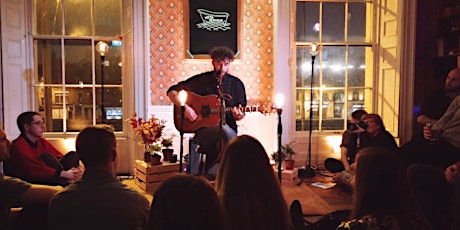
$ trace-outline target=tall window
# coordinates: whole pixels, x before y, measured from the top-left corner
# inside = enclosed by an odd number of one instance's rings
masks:
[[[122,100],[122,5],[121,0],[65,0],[55,1],[33,0],[33,43],[34,77],[33,82],[34,88],[35,110],[40,112],[45,119],[46,131],[59,133],[76,132],[87,126],[99,123],[105,123],[112,124],[117,131],[122,131],[122,120],[121,113],[123,105]],[[96,50],[96,45],[100,40],[108,43],[109,51],[104,54],[104,59]]]
[[[347,120],[355,109],[370,109],[372,94],[371,96],[373,69],[372,35],[373,15],[373,0],[325,0],[321,1],[296,0],[296,35],[295,39],[296,47],[296,105],[295,109],[296,119],[296,131],[304,131],[310,129],[310,108],[312,112],[312,130],[342,130],[346,128]],[[312,57],[308,49],[314,42],[321,47],[319,52],[315,57],[312,69]],[[311,86],[313,75],[313,88]]]

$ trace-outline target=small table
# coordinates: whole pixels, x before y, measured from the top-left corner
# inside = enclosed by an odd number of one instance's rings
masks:
[[[287,169],[282,170],[281,179],[281,185],[293,186],[297,184],[298,180],[298,170],[299,169],[295,168],[292,170],[285,170]],[[274,171],[277,178],[278,178],[278,169],[274,167]]]
[[[135,176],[134,180],[135,184],[145,191],[153,194],[163,181],[172,176],[179,173],[179,162],[175,163],[164,162],[163,161],[161,165],[153,166],[145,162],[140,160],[136,160],[134,166],[134,176]]]

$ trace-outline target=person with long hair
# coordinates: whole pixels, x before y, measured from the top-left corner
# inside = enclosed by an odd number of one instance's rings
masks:
[[[234,138],[229,144],[223,153],[221,164],[217,172],[216,179],[216,184],[217,194],[223,205],[229,225],[229,229],[234,230],[254,229],[275,230],[291,229],[291,226],[288,207],[282,193],[280,185],[273,168],[270,164],[268,155],[260,142],[256,139],[248,135],[242,135]]]
[[[150,218],[146,230],[173,230],[178,229],[201,230],[222,230],[226,229],[225,217],[222,206],[212,185],[203,177],[184,174],[179,174],[171,177],[164,181],[155,192],[154,197],[150,211]]]
[[[394,152],[378,147],[369,147],[358,152],[356,163],[356,174],[352,181],[354,188],[354,204],[351,215],[350,220],[342,222],[337,229],[341,230],[347,229],[430,229],[429,226],[422,216],[411,210],[409,203],[409,192],[404,165]]]

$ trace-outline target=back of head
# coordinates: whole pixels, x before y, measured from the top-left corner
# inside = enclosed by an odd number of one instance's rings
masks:
[[[355,200],[354,205],[355,205],[352,216],[355,218],[370,214],[380,217],[390,214],[394,215],[398,217],[405,216],[407,211],[408,189],[404,166],[394,152],[382,148],[374,147],[369,147],[358,152],[356,163],[356,170],[354,196]]]
[[[116,139],[113,131],[113,127],[109,125],[96,125],[85,128],[81,130],[76,139],[76,150],[81,160],[85,165],[85,167],[89,167],[93,166],[102,165],[110,162],[111,154],[115,151],[116,145]]]
[[[180,174],[171,177],[164,181],[155,192],[150,212],[150,218],[147,230],[181,229],[202,230],[215,230],[223,229],[226,225],[224,219],[224,215],[222,207],[218,199],[214,188],[204,178],[185,174]]]
[[[286,229],[289,225],[288,210],[278,180],[275,175],[273,168],[270,164],[268,156],[261,143],[256,139],[247,135],[242,135],[234,138],[228,145],[223,154],[219,169],[216,178],[217,193],[222,203],[227,214],[231,229]]]
[[[41,116],[38,112],[32,111],[28,111],[20,114],[17,118],[17,124],[18,128],[22,134],[24,131],[24,125],[29,124],[33,122],[33,116],[37,115]]]
[[[366,114],[368,114],[367,111],[361,109],[357,109],[359,110],[356,110],[351,113],[351,117],[357,120],[361,120],[362,116]]]
[[[215,47],[210,50],[209,54],[212,60],[213,59],[219,59],[223,60],[227,59],[231,61],[234,60],[234,52],[230,49],[229,48],[224,46],[219,46],[221,47]]]

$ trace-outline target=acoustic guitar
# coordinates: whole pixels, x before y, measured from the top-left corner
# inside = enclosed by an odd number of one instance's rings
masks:
[[[220,101],[218,98],[218,96],[213,94],[205,96],[201,96],[191,92],[187,92],[188,96],[187,97],[186,104],[195,110],[198,116],[196,120],[192,122],[186,118],[183,119],[183,131],[187,133],[191,133],[202,127],[208,127],[213,126],[219,124],[220,118]],[[174,123],[177,130],[180,130],[181,122],[181,117],[180,106],[174,105]]]

